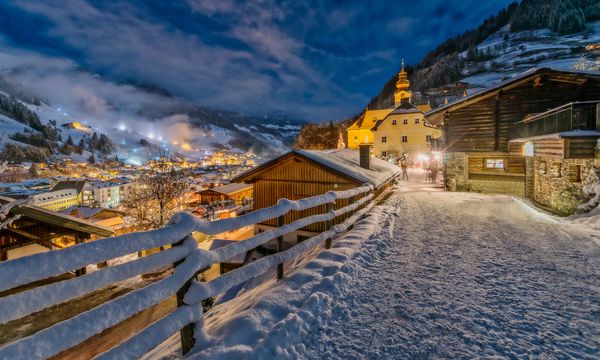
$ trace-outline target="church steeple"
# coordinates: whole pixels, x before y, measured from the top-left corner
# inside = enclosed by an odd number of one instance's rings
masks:
[[[394,94],[395,107],[399,106],[402,102],[408,100],[409,102],[411,97],[411,93],[409,90],[410,86],[410,82],[407,77],[407,73],[404,66],[404,61],[402,58],[402,66],[401,70],[398,75],[398,79],[396,83],[396,90]]]

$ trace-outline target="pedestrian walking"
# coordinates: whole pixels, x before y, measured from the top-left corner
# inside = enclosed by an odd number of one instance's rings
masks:
[[[407,181],[409,180],[408,175],[407,169],[408,167],[407,162],[405,158],[404,157],[401,161],[402,176],[402,180],[406,180]]]

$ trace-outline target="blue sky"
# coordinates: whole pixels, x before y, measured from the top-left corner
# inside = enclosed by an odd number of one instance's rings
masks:
[[[134,80],[138,82],[156,84],[176,95],[199,104],[244,112],[264,113],[283,111],[316,120],[337,119],[354,114],[366,105],[368,101],[398,69],[402,58],[414,64],[445,39],[471,28],[510,3],[504,0],[492,1],[469,0],[389,1],[281,1],[190,0],[170,1],[117,0],[109,1],[79,0],[45,1],[21,1],[3,0],[0,4],[0,68],[14,67],[27,58],[27,65],[44,67],[50,71],[60,71],[67,65],[48,68],[48,64],[68,64],[116,81]]]

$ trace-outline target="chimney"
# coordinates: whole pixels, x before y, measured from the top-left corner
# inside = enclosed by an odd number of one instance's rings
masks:
[[[370,144],[360,144],[359,147],[359,161],[360,167],[367,169],[370,169],[370,163],[371,149],[372,145]]]

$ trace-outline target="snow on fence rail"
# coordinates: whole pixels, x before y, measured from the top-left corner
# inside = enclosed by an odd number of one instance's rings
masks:
[[[156,305],[177,294],[178,308],[99,357],[104,359],[138,357],[149,351],[178,331],[182,331],[182,351],[187,352],[194,346],[205,346],[210,339],[204,330],[202,301],[226,291],[277,266],[278,279],[283,276],[283,263],[287,262],[324,241],[327,248],[331,246],[331,240],[334,235],[347,229],[373,206],[373,186],[367,185],[344,191],[337,191],[295,201],[280,198],[277,205],[232,218],[209,222],[187,213],[177,213],[164,228],[103,239],[55,251],[37,254],[0,263],[0,292],[86,266],[144,250],[169,245],[174,245],[169,249],[129,262],[106,268],[75,278],[35,288],[0,298],[0,323],[5,323],[87,294],[111,284],[159,269],[172,264],[176,267],[170,276],[132,292],[0,348],[0,358],[47,358],[66,350],[152,306]],[[191,234],[197,232],[213,235],[260,223],[278,217],[281,226],[246,239],[211,251],[198,248]],[[269,242],[277,238],[278,252],[227,273],[207,283],[198,282],[195,278],[200,271]],[[283,251],[283,235],[318,222],[328,222],[328,230]],[[283,224],[284,216],[291,211],[300,211],[327,204],[327,212],[298,219],[289,224]],[[349,205],[335,210],[333,205],[337,199],[350,199]],[[349,213],[353,214],[339,224],[333,224],[336,217]]]

